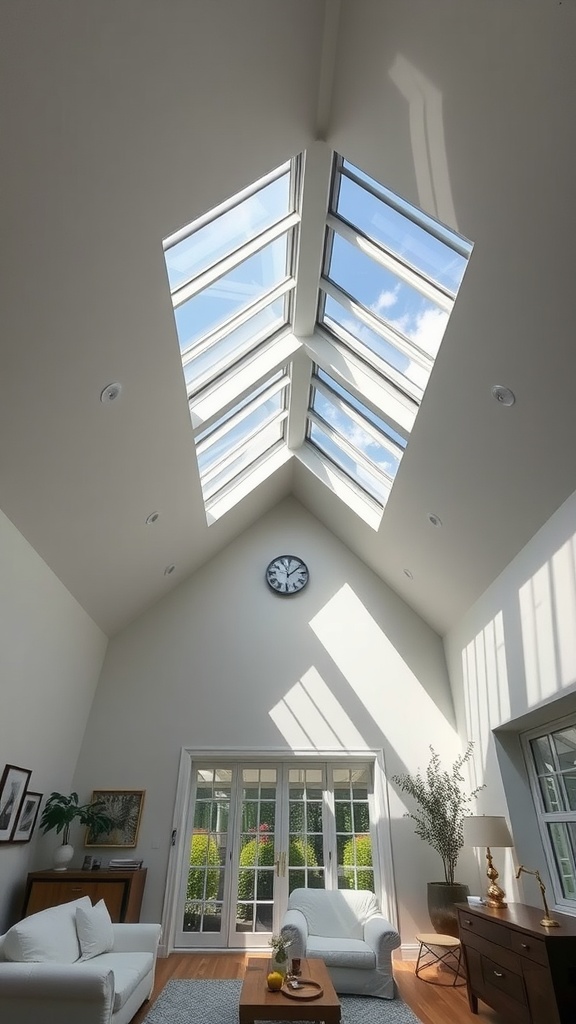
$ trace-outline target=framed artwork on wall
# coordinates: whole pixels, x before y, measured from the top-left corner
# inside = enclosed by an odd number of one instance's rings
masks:
[[[112,820],[114,824],[111,831],[95,833],[90,828],[86,830],[85,847],[119,847],[134,848],[137,844],[145,793],[145,790],[94,790],[92,796],[92,802],[102,802],[103,810]]]
[[[43,794],[26,791],[24,797],[18,818],[16,821],[11,839],[12,842],[30,842],[37,819]]]
[[[20,812],[26,790],[31,774],[31,770],[24,769],[13,765],[7,764],[4,769],[0,782],[0,841],[6,842],[11,840],[13,831]]]

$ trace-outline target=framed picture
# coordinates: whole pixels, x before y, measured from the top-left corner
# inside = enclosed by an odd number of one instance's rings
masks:
[[[112,820],[114,824],[109,832],[95,834],[91,828],[87,829],[85,841],[85,847],[135,847],[137,844],[145,793],[145,790],[94,790],[92,796],[92,802],[102,802],[104,811]]]
[[[24,797],[19,815],[15,825],[11,840],[13,842],[30,842],[37,819],[43,794],[26,791]]]
[[[91,855],[85,855],[82,866],[82,871],[91,871],[94,859]]]
[[[4,769],[0,782],[0,841],[10,841],[17,820],[19,815],[26,790],[32,771],[15,766],[7,764]]]

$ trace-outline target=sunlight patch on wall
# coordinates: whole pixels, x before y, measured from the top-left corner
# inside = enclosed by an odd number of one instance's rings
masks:
[[[557,694],[561,689],[574,683],[576,679],[576,639],[573,626],[576,614],[576,536],[572,536],[520,589],[519,596],[525,668],[527,706],[531,707]]]
[[[350,587],[346,583],[311,621],[310,626],[376,724],[406,765],[412,766],[422,761],[422,751],[431,742],[446,756],[460,752],[461,744],[458,734],[405,661]]]
[[[510,717],[511,712],[506,660],[503,614],[499,612],[467,646],[462,653],[462,669],[464,689],[467,736],[475,742],[474,761],[477,772],[477,779],[481,782],[484,776],[484,769],[492,729]]]
[[[311,748],[321,750],[363,750],[369,748],[349,717],[316,669],[312,667],[302,677],[271,710],[269,715],[294,751]]]

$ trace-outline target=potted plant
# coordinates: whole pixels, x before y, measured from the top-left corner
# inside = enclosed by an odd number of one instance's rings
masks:
[[[65,870],[74,855],[74,848],[69,844],[70,834],[70,826],[75,819],[79,820],[81,824],[88,826],[95,834],[110,831],[114,825],[112,818],[105,812],[105,806],[102,800],[80,806],[78,799],[78,794],[74,792],[67,796],[53,791],[48,798],[44,807],[40,822],[40,828],[45,833],[55,829],[56,834],[62,833],[62,844],[55,853],[55,870]]]
[[[428,909],[433,926],[437,932],[458,936],[457,915],[453,904],[465,901],[469,893],[469,887],[454,880],[458,858],[463,845],[463,818],[469,812],[468,807],[470,802],[484,786],[480,786],[467,794],[462,787],[465,781],[461,768],[471,759],[474,743],[469,742],[465,752],[457,757],[449,770],[441,768],[440,757],[431,745],[430,750],[432,755],[424,776],[419,770],[414,776],[407,773],[391,777],[392,781],[416,801],[416,808],[406,813],[415,823],[415,834],[437,851],[442,860],[444,871],[444,882],[428,882]]]

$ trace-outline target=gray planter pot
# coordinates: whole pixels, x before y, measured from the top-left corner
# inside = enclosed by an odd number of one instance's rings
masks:
[[[470,891],[467,885],[460,883],[449,884],[445,882],[429,882],[427,886],[428,910],[433,929],[439,934],[445,934],[459,937],[457,914],[454,904],[465,902]]]

